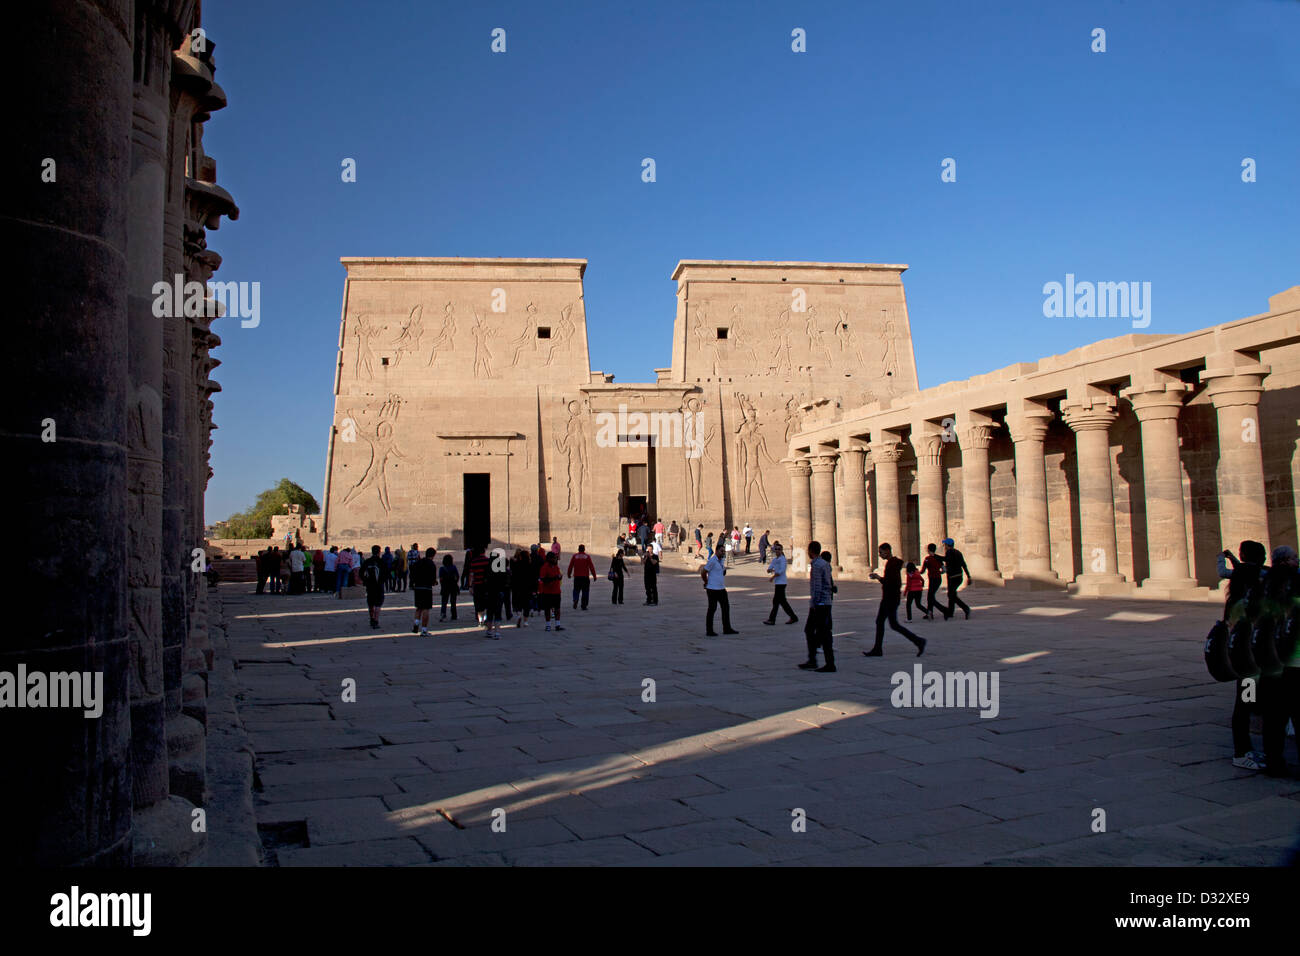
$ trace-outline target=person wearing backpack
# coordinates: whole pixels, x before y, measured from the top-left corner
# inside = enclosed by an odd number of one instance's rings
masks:
[[[365,589],[371,628],[379,629],[379,611],[384,601],[385,576],[379,545],[374,545],[371,549],[371,556],[361,564],[361,582]]]
[[[1239,544],[1240,561],[1226,550],[1218,556],[1220,577],[1228,579],[1223,619],[1231,631],[1243,618],[1252,619],[1256,616],[1262,591],[1261,584],[1267,572],[1265,565],[1267,551],[1263,543],[1247,540]],[[1252,713],[1259,707],[1261,694],[1260,682],[1251,677],[1239,678],[1234,683],[1234,701],[1231,722],[1234,755],[1232,762],[1236,768],[1261,771],[1266,769],[1266,758],[1263,752],[1254,749],[1250,729]],[[1256,688],[1255,701],[1245,700],[1253,684]]]
[[[441,605],[440,622],[445,622],[447,618],[449,604],[451,620],[457,620],[457,596],[460,589],[460,574],[454,563],[453,556],[449,553],[444,555],[443,562],[438,574],[440,589]]]

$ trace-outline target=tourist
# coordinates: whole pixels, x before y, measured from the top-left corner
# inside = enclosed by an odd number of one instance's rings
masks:
[[[701,576],[707,595],[706,636],[718,636],[714,629],[714,620],[717,609],[721,608],[723,634],[736,634],[740,632],[732,629],[729,614],[729,603],[725,586],[725,563],[719,554],[711,554],[707,562],[701,570]]]
[[[672,550],[677,551],[680,546],[680,527],[675,519],[671,521],[667,532],[669,545]]]
[[[289,565],[290,573],[288,594],[300,594],[303,590],[303,570],[305,562],[305,556],[300,547],[294,546],[289,553]]]
[[[626,566],[621,545],[611,558],[610,570],[607,575],[612,584],[611,595],[611,604],[623,604]]]
[[[407,552],[399,545],[394,553],[393,566],[395,586],[394,589],[400,591],[405,591],[407,588],[408,574],[408,559]]]
[[[747,555],[751,553],[751,547],[753,536],[753,530],[748,521],[742,532],[745,543],[745,554]]]
[[[557,538],[553,537],[549,552],[557,556],[557,564],[561,553],[561,548]]]
[[[936,606],[944,613],[946,621],[950,615],[949,609],[935,600],[935,596],[941,583],[942,574],[945,566],[943,559],[938,556],[935,544],[931,543],[927,545],[927,555],[921,565],[921,569],[928,578],[926,616],[933,621],[933,612]]]
[[[379,545],[372,545],[370,557],[363,562],[361,568],[361,582],[365,589],[371,627],[375,630],[379,628],[379,613],[384,601],[385,580]]]
[[[532,578],[534,586],[534,591],[532,599],[532,610],[539,613],[541,609],[540,599],[537,593],[536,587],[540,577],[540,573],[545,561],[545,552],[540,545],[535,544],[530,547],[530,563],[532,570]]]
[[[511,598],[516,627],[526,627],[531,610],[533,597],[535,593],[537,582],[529,552],[519,547],[510,562]]]
[[[464,591],[470,589],[470,568],[477,550],[471,547],[466,550],[461,569],[461,573],[460,590]]]
[[[921,615],[924,619],[930,619],[921,601],[925,581],[914,562],[908,562],[906,566],[906,611],[908,623],[912,621],[912,608],[914,604]]]
[[[814,540],[809,543],[807,550],[810,562],[809,576],[810,590],[810,600],[809,611],[804,630],[807,650],[807,660],[798,665],[801,669],[827,673],[836,672],[833,648],[833,626],[832,615],[834,587],[829,556],[822,553],[820,542]],[[819,647],[823,653],[824,663],[820,668],[816,659]]]
[[[588,607],[591,580],[595,577],[596,571],[593,560],[585,553],[585,544],[579,544],[577,553],[572,556],[567,569],[567,576],[573,579],[573,608],[577,611],[581,597],[581,609],[587,611]]]
[[[284,551],[279,553],[280,564],[277,585],[278,589],[278,593],[287,594],[291,577],[291,560],[290,556],[292,552],[288,551]]]
[[[698,555],[702,550],[702,533],[703,525],[699,524],[694,531],[695,550]]]
[[[660,565],[659,551],[660,545],[656,540],[654,549],[643,558],[644,582],[646,595],[645,606],[658,606],[658,598],[657,581]]]
[[[661,551],[664,541],[664,537],[666,530],[665,526],[661,519],[657,519],[653,527],[654,539]]]
[[[338,545],[333,545],[323,554],[323,572],[321,586],[324,592],[334,591],[336,586],[338,559]]]
[[[644,556],[647,552],[652,535],[650,526],[647,522],[643,522],[638,525],[637,533],[640,544],[640,553]]]
[[[383,587],[385,591],[392,591],[394,587],[394,560],[393,555],[389,547],[385,546],[382,553],[380,560],[383,577]]]
[[[765,530],[759,538],[758,544],[759,552],[759,560],[760,564],[767,564],[767,554],[770,547],[769,540],[770,531]]]
[[[277,545],[273,544],[266,555],[266,573],[269,585],[270,593],[275,594],[280,593],[280,581],[281,553]]]
[[[319,593],[323,590],[328,590],[329,586],[323,585],[324,575],[324,558],[325,552],[322,546],[314,551],[312,565],[314,590]]]
[[[883,656],[883,636],[886,622],[896,632],[902,634],[917,647],[917,657],[922,654],[927,642],[898,623],[897,614],[901,602],[903,561],[892,555],[891,545],[882,542],[877,550],[883,563],[883,575],[872,572],[869,578],[882,582],[881,599],[876,619],[876,631],[875,644],[872,650],[863,652],[864,656],[874,657]]]
[[[498,548],[492,551],[487,574],[487,590],[486,599],[487,611],[485,624],[486,628],[485,637],[501,640],[501,621],[510,615],[509,605],[511,582],[508,563],[503,549]]]
[[[1278,676],[1260,675],[1259,697],[1263,713],[1264,773],[1272,777],[1287,777],[1290,773],[1285,757],[1286,728],[1289,721],[1295,725],[1297,752],[1300,756],[1300,641],[1294,640],[1289,642],[1277,641],[1283,670]],[[1271,633],[1260,637],[1282,634],[1289,615],[1300,614],[1300,558],[1295,550],[1287,546],[1273,548],[1270,567],[1262,583],[1261,619],[1266,616],[1272,618]]]
[[[473,548],[468,564],[467,575],[478,625],[485,625],[488,619],[489,573],[492,562],[483,546]]]
[[[452,554],[445,554],[438,575],[441,603],[440,622],[446,622],[448,614],[448,609],[450,606],[450,620],[457,621],[457,598],[460,588],[460,574],[455,566]]]
[[[546,624],[545,631],[552,631],[551,614],[555,615],[555,631],[565,630],[560,623],[561,597],[564,574],[559,569],[558,553],[552,552],[547,554],[539,574],[539,600]]]
[[[336,557],[336,578],[335,585],[336,597],[341,600],[343,589],[348,582],[350,574],[351,551],[345,547]]]
[[[944,559],[947,579],[948,601],[947,607],[944,613],[945,619],[950,619],[959,605],[964,611],[965,619],[969,619],[972,610],[957,594],[963,580],[963,573],[970,580],[970,573],[961,552],[955,548],[953,539],[945,538],[942,542],[945,548]]]
[[[1257,617],[1264,590],[1260,586],[1267,573],[1265,565],[1268,555],[1265,545],[1256,541],[1241,541],[1239,548],[1240,561],[1225,550],[1218,558],[1220,576],[1223,577],[1229,560],[1233,566],[1228,573],[1228,585],[1223,618],[1229,629],[1235,628],[1244,616],[1248,621]],[[1237,768],[1260,771],[1266,769],[1266,757],[1263,753],[1254,749],[1250,730],[1252,715],[1261,709],[1263,693],[1248,694],[1250,686],[1257,681],[1251,677],[1239,677],[1234,683],[1234,702],[1231,720],[1231,729],[1234,754],[1232,763]],[[1255,701],[1246,701],[1247,696],[1255,697]]]
[[[257,552],[255,559],[255,571],[257,579],[255,594],[261,594],[265,593],[265,584],[268,577],[267,568],[267,550],[262,550]]]
[[[704,553],[708,556],[712,556],[714,552],[714,537],[712,532],[709,532],[704,544]],[[699,540],[697,535],[697,542]]]
[[[424,555],[409,566],[409,580],[413,596],[413,603],[415,616],[412,631],[422,636],[429,636],[428,626],[433,600],[433,589],[438,576],[438,570],[434,557],[436,551],[430,547]]]
[[[413,543],[410,549],[407,553],[407,564],[408,572],[422,556],[417,544]],[[436,557],[437,551],[434,547],[434,559],[436,564]]]
[[[775,625],[776,616],[779,609],[783,610],[787,616],[787,624],[797,623],[798,618],[789,603],[786,594],[788,581],[787,574],[787,562],[780,541],[772,544],[773,559],[767,570],[770,575],[769,579],[774,586],[774,592],[771,610],[768,618],[763,622],[767,625]],[[761,550],[766,550],[765,546],[761,545]]]
[[[741,534],[740,530],[738,526],[734,526],[730,538],[729,550],[738,555],[740,550]]]

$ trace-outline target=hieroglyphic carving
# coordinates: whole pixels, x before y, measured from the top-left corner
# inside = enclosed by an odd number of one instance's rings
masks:
[[[783,441],[788,443],[792,435],[802,430],[803,424],[803,414],[801,408],[803,401],[800,396],[791,396],[785,404],[785,429]]]
[[[706,366],[706,376],[714,376],[718,375],[719,356],[716,340],[716,330],[710,328],[708,318],[708,300],[702,300],[696,308],[696,321],[693,331],[697,341],[697,350],[701,361]]]
[[[770,367],[774,374],[780,374],[783,369],[786,374],[792,372],[791,350],[792,346],[791,337],[792,333],[789,322],[789,309],[781,311],[778,321],[769,338],[769,345],[772,349],[772,356],[776,364]]]
[[[418,352],[420,347],[420,339],[423,334],[422,305],[416,305],[412,309],[406,322],[401,326],[398,336],[391,346],[395,353],[392,364],[395,368],[400,362],[404,352]]]
[[[363,365],[367,379],[373,376],[374,363],[375,356],[371,342],[377,336],[379,329],[368,320],[367,314],[358,314],[353,329],[353,333],[357,340],[357,350],[354,368],[354,374],[360,376]]]
[[[746,329],[741,305],[738,303],[732,306],[732,314],[730,320],[729,339],[735,351],[748,353],[751,363],[757,364],[758,358]]]
[[[390,458],[411,461],[395,445],[395,425],[400,409],[401,399],[390,395],[379,408],[378,419],[374,429],[374,439],[362,432],[363,437],[370,446],[371,454],[370,460],[362,476],[342,499],[342,504],[347,505],[371,488],[376,488],[380,505],[386,514],[391,512],[386,480],[386,471]],[[351,413],[352,418],[356,420],[357,416]]]
[[[537,331],[537,306],[531,302],[525,307],[525,322],[522,333],[510,342],[514,349],[510,365],[511,369],[517,367],[520,358],[525,349],[536,353]]]
[[[831,352],[825,341],[825,333],[819,324],[819,319],[815,307],[810,307],[807,312],[805,323],[805,327],[809,340],[809,349],[815,361],[819,352],[824,354],[828,365],[832,363],[833,357]]]
[[[582,494],[588,467],[586,430],[584,418],[584,410],[578,400],[570,400],[567,405],[569,418],[565,426],[564,438],[555,442],[556,448],[564,459],[566,466],[566,512],[582,512]]]
[[[847,353],[855,358],[859,367],[865,364],[856,333],[850,325],[846,310],[840,309],[838,313],[839,320],[835,327],[835,331],[841,353]]]
[[[703,416],[704,402],[697,397],[690,397],[682,409],[685,424],[683,444],[688,503],[692,509],[705,507],[703,480],[704,465],[706,460],[715,461],[710,450],[710,445],[717,430],[711,425],[705,426]]]

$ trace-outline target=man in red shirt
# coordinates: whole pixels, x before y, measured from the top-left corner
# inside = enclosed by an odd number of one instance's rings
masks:
[[[934,599],[941,582],[941,577],[944,567],[944,560],[937,555],[937,547],[932,543],[927,546],[928,553],[921,566],[921,570],[927,575],[927,618],[933,620],[933,611],[936,606],[947,615],[948,609]]]
[[[564,576],[558,566],[558,557],[552,553],[547,555],[539,573],[539,604],[545,618],[547,631],[551,630],[551,615],[554,611],[556,624],[554,629],[558,631],[564,629],[560,623],[560,600]]]
[[[567,575],[574,580],[573,599],[573,608],[577,610],[580,595],[582,611],[588,610],[590,581],[596,574],[594,563],[590,557],[585,551],[585,544],[579,544],[577,553],[572,556],[568,566]]]

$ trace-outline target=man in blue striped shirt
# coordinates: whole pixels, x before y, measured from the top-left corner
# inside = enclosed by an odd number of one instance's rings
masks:
[[[809,658],[798,666],[802,669],[828,673],[836,672],[832,642],[832,599],[834,587],[829,562],[824,558],[819,541],[811,541],[806,551],[810,560],[810,586],[811,596],[809,613],[805,625],[805,634]],[[825,662],[823,667],[817,667],[817,650],[820,645]]]

